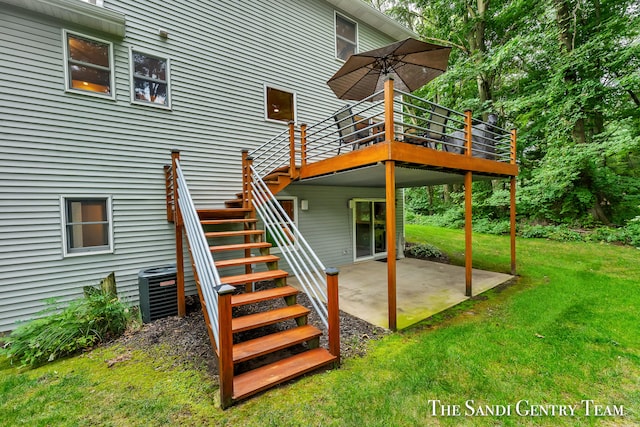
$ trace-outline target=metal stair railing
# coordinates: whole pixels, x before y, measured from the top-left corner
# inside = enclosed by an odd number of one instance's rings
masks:
[[[289,128],[287,128],[249,153],[252,158],[259,159],[255,161],[254,166],[262,176],[281,166],[289,164],[289,160],[290,152],[289,147],[290,141]]]
[[[221,286],[220,277],[214,263],[213,258],[202,227],[194,204],[188,189],[186,181],[178,160],[176,159],[176,172],[178,184],[178,204],[187,236],[187,240],[197,273],[200,284],[201,291],[205,304],[215,341],[216,348],[220,349],[220,344],[218,318],[218,291]]]
[[[324,325],[329,329],[327,307],[323,304],[328,302],[326,288],[326,268],[319,259],[308,243],[257,172],[252,165],[252,185],[253,205],[258,215],[264,224],[266,229],[273,238],[293,273],[296,277]]]

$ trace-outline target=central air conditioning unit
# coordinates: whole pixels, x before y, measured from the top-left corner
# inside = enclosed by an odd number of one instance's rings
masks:
[[[146,323],[162,318],[170,316],[174,316],[178,314],[177,292],[177,272],[175,264],[150,268],[140,271],[138,276],[140,309],[143,322]]]

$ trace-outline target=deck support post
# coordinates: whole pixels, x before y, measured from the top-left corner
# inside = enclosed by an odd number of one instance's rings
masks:
[[[233,399],[233,377],[234,373],[233,354],[232,312],[231,299],[232,295],[235,290],[233,286],[224,284],[217,290],[218,294],[219,348],[218,347],[219,367],[220,397],[221,407],[224,409],[232,405]]]
[[[465,172],[465,179],[464,183],[465,189],[465,295],[471,298],[472,294],[472,180],[473,176],[471,171]],[[469,110],[465,110],[465,153],[467,157],[472,158],[472,112]]]
[[[396,195],[395,161],[385,161],[386,171],[386,234],[388,283],[388,311],[389,329],[393,331],[397,331],[396,272],[396,203],[395,197]]]
[[[336,364],[340,365],[340,329],[339,306],[338,278],[339,270],[335,268],[328,268],[325,272],[327,276],[327,294],[328,316],[328,331],[329,351],[332,355],[337,357]]]
[[[510,235],[511,257],[511,274],[516,275],[516,177],[512,175],[510,185]],[[511,129],[510,163],[514,165],[516,164],[516,144],[517,136],[516,129]]]
[[[185,290],[184,281],[184,263],[183,240],[183,233],[184,225],[178,202],[178,191],[177,162],[179,161],[180,151],[176,149],[171,150],[172,166],[172,180],[174,211],[175,239],[176,255],[176,269],[177,277],[176,283],[178,315],[183,318],[186,314]]]

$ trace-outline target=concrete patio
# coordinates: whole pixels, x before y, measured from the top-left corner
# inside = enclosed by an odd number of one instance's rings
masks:
[[[465,295],[465,267],[408,258],[397,260],[397,326],[399,330],[407,327],[468,299]],[[365,261],[339,267],[339,299],[340,309],[350,314],[382,327],[388,327],[387,271],[386,262],[376,261]],[[486,291],[508,281],[514,277],[506,274],[474,269],[472,275],[474,296]],[[301,288],[295,278],[289,278],[288,283],[296,287]]]

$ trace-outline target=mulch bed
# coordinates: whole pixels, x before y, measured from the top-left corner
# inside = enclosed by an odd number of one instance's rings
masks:
[[[127,332],[113,343],[123,346],[129,350],[140,350],[152,352],[161,352],[175,359],[175,365],[183,364],[204,370],[213,379],[217,381],[218,370],[216,357],[211,346],[199,302],[196,297],[190,296],[187,300],[187,315],[183,317],[173,316],[157,320]],[[366,354],[368,341],[377,339],[389,333],[389,330],[379,327],[340,311],[341,358],[359,357]],[[308,323],[322,330],[323,334],[320,338],[320,347],[328,348],[327,331],[313,308],[308,318]],[[273,325],[244,335],[241,339],[249,339],[272,332],[279,326]],[[269,363],[270,358],[266,357],[238,367],[239,372],[253,368],[260,364]],[[283,300],[275,300],[263,304],[259,309],[262,310],[277,306],[283,306]],[[298,303],[306,307],[312,307],[307,296],[302,292],[298,297]],[[250,314],[252,305],[234,309],[234,315]],[[292,354],[305,350],[305,345],[300,345],[285,350],[283,355]],[[256,291],[269,286],[269,282],[256,284]],[[295,321],[289,320],[288,327],[295,326]],[[118,360],[107,361],[113,366]]]

